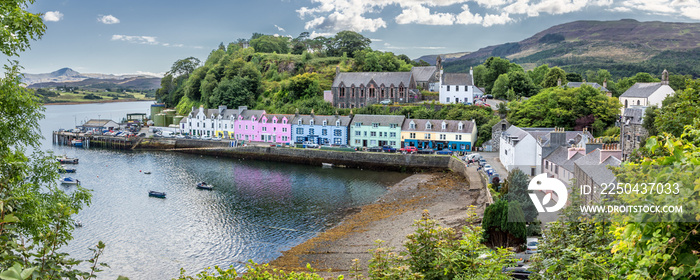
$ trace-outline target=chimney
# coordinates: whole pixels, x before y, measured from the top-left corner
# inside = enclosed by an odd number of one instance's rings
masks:
[[[339,75],[340,71],[339,66],[336,66],[336,72],[335,70],[336,76],[337,77]]]
[[[550,132],[550,147],[557,147],[566,145],[566,133],[563,128],[555,128],[555,131]]]
[[[665,68],[664,71],[662,73],[662,82],[660,82],[664,85],[669,85],[669,74],[667,70]]]
[[[602,140],[594,138],[595,139],[590,139],[585,145],[585,153],[587,154],[597,149],[598,149],[602,150],[603,146]]]
[[[247,106],[239,106],[238,109],[240,115],[241,113],[242,115],[243,111],[247,110]]]
[[[603,86],[607,91],[607,80],[606,78],[603,82]]]
[[[471,66],[469,72],[471,80],[471,84],[474,85],[474,78],[473,69]]]
[[[299,108],[296,108],[295,113],[295,117],[298,117],[299,115]]]
[[[354,116],[353,110],[351,108],[349,115],[348,116],[352,119]]]
[[[310,115],[313,119],[314,116],[314,109],[312,109]]]
[[[618,159],[622,159],[622,152],[620,148],[619,149],[619,144],[604,144],[602,149],[600,151],[600,163],[602,163],[610,157],[614,157]]]
[[[224,112],[227,108],[227,106],[226,105],[222,105],[218,107],[219,114],[223,114],[223,110]]]
[[[568,155],[567,159],[570,159],[577,154],[585,155],[585,150],[583,147],[577,146],[573,146],[575,147],[568,148]]]
[[[561,79],[558,79],[557,84],[558,87],[561,87],[562,81]]]

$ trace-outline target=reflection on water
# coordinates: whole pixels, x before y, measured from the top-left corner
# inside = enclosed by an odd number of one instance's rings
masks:
[[[85,149],[50,145],[50,134],[53,129],[73,127],[74,119],[97,118],[96,113],[111,114],[114,119],[122,118],[126,113],[147,111],[149,102],[130,103],[47,106],[47,118],[41,124],[42,132],[47,138],[44,142],[45,149],[53,149],[57,153],[80,158],[75,176],[86,187],[93,190],[92,204],[78,215],[84,226],[74,231],[74,239],[65,249],[78,258],[87,258],[90,254],[86,248],[102,240],[108,245],[101,260],[112,267],[99,275],[102,279],[115,279],[117,275],[124,275],[134,279],[167,279],[177,276],[180,266],[192,273],[213,265],[242,267],[241,263],[251,259],[257,262],[267,262],[279,256],[280,252],[300,243],[339,221],[343,209],[369,203],[385,192],[385,187],[405,177],[401,174],[318,167],[159,152],[126,152],[101,149]],[[201,180],[215,186],[213,191],[199,190],[194,187]],[[167,199],[152,198],[146,194],[150,190],[167,192]]]

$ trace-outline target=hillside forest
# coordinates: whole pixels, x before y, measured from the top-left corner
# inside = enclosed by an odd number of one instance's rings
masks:
[[[204,62],[192,57],[176,60],[161,81],[161,87],[156,93],[157,100],[177,109],[179,114],[187,115],[192,108],[202,105],[210,109],[224,104],[231,109],[243,105],[270,113],[291,114],[298,112],[304,114],[315,113],[321,115],[335,114],[348,115],[352,110],[334,108],[332,104],[323,100],[323,90],[330,90],[335,74],[336,67],[346,72],[410,71],[413,66],[428,66],[426,61],[413,61],[405,55],[373,50],[369,47],[371,40],[355,32],[343,30],[332,37],[310,37],[307,31],[294,38],[254,33],[250,39],[239,39],[226,45],[222,43],[212,51]],[[496,98],[510,101],[496,108],[461,105],[440,105],[433,101],[399,106],[371,106],[353,109],[353,114],[401,114],[411,118],[476,120],[479,133],[477,145],[489,140],[491,127],[502,118],[507,118],[511,123],[522,126],[540,127],[589,128],[596,136],[615,135],[614,126],[620,106],[616,98],[637,82],[658,82],[661,73],[639,72],[633,76],[616,79],[606,69],[588,70],[582,73],[570,72],[543,64],[527,71],[520,65],[500,57],[492,57],[473,68],[475,84]],[[609,97],[593,87],[567,88],[566,83],[585,81],[605,85],[614,97]],[[683,90],[690,75],[670,74],[670,86],[676,90]],[[422,89],[423,95],[438,95]],[[547,110],[541,110],[543,104]]]

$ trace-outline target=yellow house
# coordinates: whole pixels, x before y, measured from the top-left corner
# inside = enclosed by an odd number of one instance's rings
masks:
[[[402,147],[413,146],[422,149],[430,149],[437,150],[448,149],[454,151],[471,151],[473,148],[477,139],[477,129],[474,120],[469,121],[449,120],[408,119],[403,123],[401,137]]]

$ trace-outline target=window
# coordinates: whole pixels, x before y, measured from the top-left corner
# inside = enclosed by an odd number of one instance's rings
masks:
[[[446,135],[444,134],[440,134],[439,138],[441,139],[439,140],[446,140]]]
[[[302,119],[298,120],[298,125],[302,125],[302,120],[300,120]]]
[[[357,144],[358,146],[361,142],[361,140],[357,139],[355,141],[356,146]]]
[[[425,139],[431,139],[430,134],[426,133],[425,135]]]
[[[450,87],[449,84],[446,88],[446,91],[450,91]]]
[[[396,141],[389,141],[389,145],[393,147],[394,146],[396,146]]]
[[[455,135],[455,140],[462,140],[462,135]]]
[[[367,137],[367,131],[364,131],[364,136]]]
[[[198,128],[200,124],[200,123],[198,121],[197,126]]]
[[[322,135],[325,136],[327,135],[327,129],[322,129]]]
[[[214,123],[211,123],[211,128],[214,128]]]
[[[374,123],[372,124],[373,128],[378,128],[379,124],[378,123]]]
[[[356,131],[355,134],[357,136],[361,136],[361,131]]]
[[[372,131],[370,135],[372,137],[376,137],[376,132]]]
[[[450,103],[450,98],[448,97],[446,97],[446,103]]]
[[[339,97],[343,98],[344,96],[345,98],[345,88],[341,87],[339,89]]]
[[[447,128],[447,124],[443,122],[442,124],[442,128],[443,130]]]
[[[267,130],[267,127],[263,127],[262,130],[264,132],[268,131]]]
[[[323,126],[326,126],[327,124],[327,120],[324,120],[323,122]]]
[[[427,124],[426,122],[426,129],[432,129],[432,124],[428,122]]]
[[[554,169],[555,170],[554,173],[557,174],[558,174],[558,166],[555,166]]]
[[[224,128],[227,129],[227,124],[226,125],[225,123]]]
[[[342,131],[339,129],[335,129],[334,132],[334,136],[342,136]]]
[[[302,143],[304,141],[304,137],[302,136],[297,136],[296,142],[298,143]]]
[[[371,140],[370,143],[371,146],[376,146],[377,145],[377,141],[375,140]]]
[[[282,141],[284,141],[284,142],[288,141],[288,137],[286,136],[282,136]]]
[[[396,133],[395,132],[391,132],[390,135],[390,137],[395,138],[396,137]]]
[[[314,135],[314,130],[315,129],[311,128],[309,130],[309,135]]]
[[[415,128],[415,123],[411,122],[409,126],[410,129],[415,129],[416,127]]]
[[[334,142],[333,143],[337,145],[343,144],[342,143],[342,139],[340,138],[334,138]]]
[[[545,159],[545,169],[549,169],[549,161],[546,161]]]
[[[338,119],[336,122],[336,126],[340,126],[340,122]]]
[[[287,132],[287,128],[282,128],[282,132]]]
[[[245,130],[248,130],[248,125],[246,125],[245,128]]]
[[[296,130],[296,134],[302,134],[304,133],[304,129],[302,128],[297,128]]]
[[[314,125],[314,120],[310,120],[310,125]]]
[[[410,133],[409,136],[409,138],[416,138],[416,133]]]
[[[390,124],[390,128],[392,128],[392,129],[397,127],[397,124]]]
[[[458,128],[458,130],[463,130],[463,126],[464,127],[463,123],[459,123]]]
[[[356,127],[361,127],[362,123],[358,123],[360,122],[356,123],[355,124]]]
[[[251,129],[254,130],[255,130],[255,126],[252,126]]]

